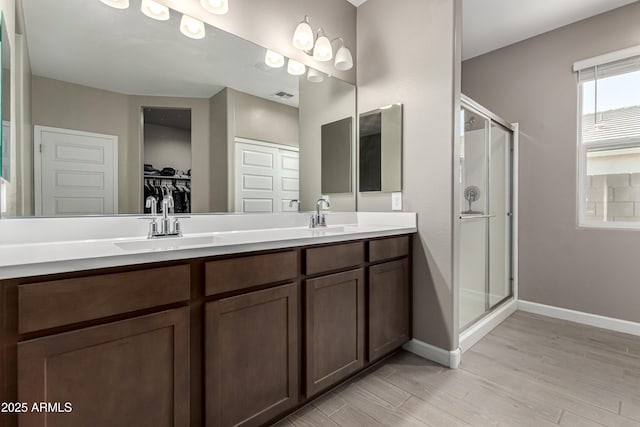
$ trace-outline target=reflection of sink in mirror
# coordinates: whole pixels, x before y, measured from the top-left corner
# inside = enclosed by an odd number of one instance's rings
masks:
[[[124,250],[150,250],[159,251],[180,249],[187,247],[203,245],[209,245],[224,242],[224,239],[217,236],[201,236],[197,237],[180,237],[170,238],[148,239],[115,243],[115,245]]]

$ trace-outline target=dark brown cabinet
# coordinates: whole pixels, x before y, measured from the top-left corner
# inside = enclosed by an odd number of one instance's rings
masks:
[[[369,267],[368,295],[369,307],[369,361],[373,361],[391,352],[409,340],[410,336],[410,285],[409,281],[408,260],[405,258],[400,260],[383,263]]]
[[[208,303],[205,309],[205,365],[206,425],[219,427],[234,426],[259,426],[297,404],[299,391],[298,375],[299,369],[298,344],[298,284],[289,284]]]
[[[69,412],[29,412],[19,415],[19,426],[110,427],[119,425],[152,426],[189,426],[189,382],[188,378],[189,354],[188,309],[182,308],[30,340],[18,344],[18,400],[22,402],[46,402],[60,405],[59,410],[73,409]],[[66,402],[71,403],[71,408],[65,407]]]
[[[306,320],[306,396],[310,397],[344,379],[364,366],[365,323],[365,302],[364,269],[359,269],[306,280],[305,285],[306,299],[305,304]]]

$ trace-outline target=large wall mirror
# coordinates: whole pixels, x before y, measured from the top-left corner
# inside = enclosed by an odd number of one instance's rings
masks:
[[[394,192],[402,190],[402,104],[393,104],[376,110],[361,114],[359,118],[359,153],[360,163],[359,192]]]
[[[0,24],[1,28],[0,35],[0,61],[1,65],[0,80],[0,116],[2,119],[2,129],[0,135],[0,178],[6,181],[11,181],[11,149],[12,145],[10,128],[11,124],[11,48],[4,15],[5,14],[1,14]]]
[[[277,69],[265,65],[265,48],[206,24],[204,39],[187,38],[179,31],[182,14],[171,10],[168,21],[153,20],[141,13],[141,0],[130,0],[129,9],[114,9],[97,0],[18,0],[24,13],[25,30],[31,71],[31,96],[29,108],[33,127],[33,170],[22,173],[33,177],[34,184],[25,191],[22,216],[142,214],[146,199],[170,191],[183,213],[232,212],[282,212],[298,210],[289,200],[300,199],[304,210],[311,210],[321,193],[321,160],[329,162],[320,155],[322,124],[355,116],[355,86],[307,67],[301,75],[288,74],[287,64]],[[351,193],[336,205],[332,197],[332,209],[355,210],[355,196]]]

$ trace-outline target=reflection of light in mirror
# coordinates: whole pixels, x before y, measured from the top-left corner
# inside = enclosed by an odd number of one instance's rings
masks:
[[[294,33],[292,42],[294,47],[300,50],[306,51],[310,51],[313,47],[314,43],[314,39],[313,32],[309,23],[309,17],[305,16],[304,20],[298,24]]]
[[[331,43],[327,37],[322,33],[318,38],[317,38],[313,52],[313,56],[315,60],[320,61],[328,61],[333,58],[333,54],[332,50]]]
[[[301,63],[292,59],[289,59],[288,62],[287,72],[292,75],[296,76],[304,74],[306,71],[306,66]]]
[[[268,49],[265,56],[265,64],[273,68],[279,68],[283,66],[284,64],[284,57],[280,54],[271,50]]]
[[[129,0],[101,0],[101,2],[105,4],[114,8],[121,9],[127,9],[129,6]]]
[[[186,36],[195,39],[201,39],[205,37],[205,30],[204,23],[199,20],[187,15],[183,15],[180,25],[180,31]]]
[[[151,0],[142,0],[141,7],[141,11],[147,16],[153,19],[164,21],[170,19],[170,14],[169,9],[167,6],[160,4],[155,1]]]
[[[309,70],[307,76],[307,80],[314,83],[319,83],[323,81],[324,79],[324,74],[319,71],[313,68],[309,68]]]
[[[226,14],[228,11],[228,0],[201,0],[201,4],[203,8],[209,12],[220,15]]]

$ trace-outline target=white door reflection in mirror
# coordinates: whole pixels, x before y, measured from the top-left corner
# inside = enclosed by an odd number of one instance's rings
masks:
[[[234,211],[239,212],[278,212],[297,211],[297,206],[290,207],[290,200],[299,199],[299,153],[297,147],[268,143],[240,138],[236,138],[235,149],[235,172]]]
[[[117,136],[92,133],[40,126],[34,126],[35,143],[34,164],[34,178],[36,209],[36,215],[48,216],[65,215],[114,214],[118,212],[117,181]]]

